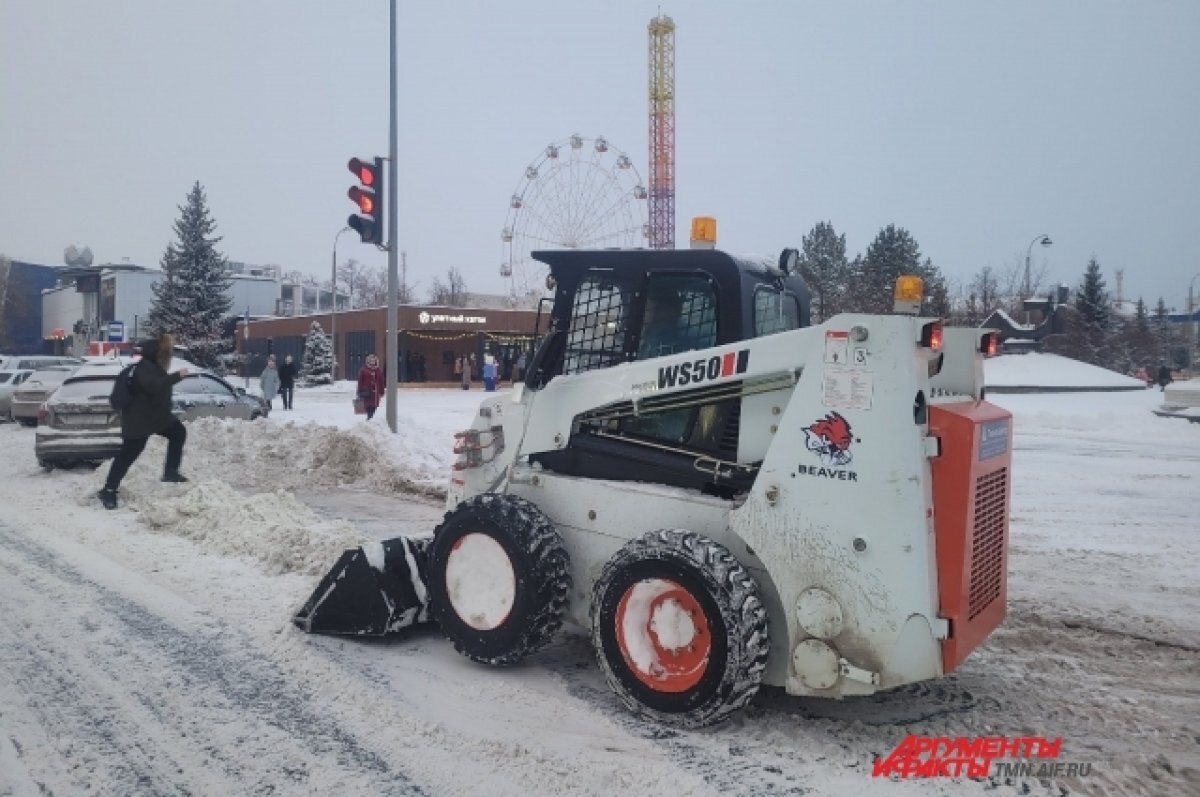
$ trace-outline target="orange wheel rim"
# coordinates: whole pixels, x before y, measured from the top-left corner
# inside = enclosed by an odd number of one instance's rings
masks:
[[[707,616],[699,602],[688,590],[674,582],[662,579],[648,579],[633,584],[623,594],[615,615],[616,641],[623,657],[632,674],[642,683],[655,691],[667,693],[683,692],[697,685],[706,672],[712,646],[712,638]]]

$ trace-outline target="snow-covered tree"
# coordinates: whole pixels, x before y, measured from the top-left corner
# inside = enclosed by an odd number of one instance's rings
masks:
[[[1083,280],[1078,291],[1075,304],[1083,323],[1098,329],[1108,330],[1113,317],[1113,307],[1097,260],[1092,256],[1087,265]]]
[[[816,224],[809,234],[803,237],[798,267],[808,285],[812,299],[812,319],[814,324],[826,320],[839,311],[842,297],[848,283],[849,264],[846,255],[846,239],[844,234],[838,235],[829,221]]]
[[[923,274],[921,256],[918,244],[908,231],[893,224],[883,228],[869,246],[865,257],[856,263],[844,309],[857,312],[876,313],[890,313],[894,305],[894,286],[897,277],[903,274]]]
[[[230,285],[225,258],[215,249],[221,238],[214,235],[216,224],[209,214],[203,187],[196,181],[174,225],[177,239],[168,245],[160,264],[165,275],[152,287],[153,297],[146,325],[152,333],[171,332],[179,345],[187,346],[198,365],[217,367],[221,354],[230,348],[230,343],[221,336],[221,321],[228,314],[232,300],[228,293]]]
[[[333,382],[334,357],[331,342],[318,322],[314,320],[311,325],[309,333],[306,339],[301,372],[307,385],[329,384]]]

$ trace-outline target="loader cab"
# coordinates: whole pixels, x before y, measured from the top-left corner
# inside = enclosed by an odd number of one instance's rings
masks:
[[[526,387],[537,390],[556,377],[727,344],[810,325],[810,300],[807,285],[796,270],[786,271],[780,265],[791,260],[786,249],[780,263],[736,257],[717,250],[564,250],[533,253],[534,257],[549,266],[554,295],[547,334],[529,366]]]
[[[809,289],[794,268],[794,250],[787,250],[778,263],[737,257],[715,250],[625,250],[536,252],[533,256],[548,265],[555,292],[548,330],[529,367],[525,388],[538,391],[557,379],[662,357],[666,369],[681,361],[678,355],[809,326]],[[658,482],[728,495],[747,489],[757,471],[757,465],[736,466],[742,401],[736,398],[689,400],[686,406],[651,412],[621,413],[581,419],[565,448],[531,457],[548,469],[585,477]]]

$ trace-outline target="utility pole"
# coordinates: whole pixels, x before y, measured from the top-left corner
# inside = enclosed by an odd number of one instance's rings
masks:
[[[1194,300],[1194,287],[1197,279],[1200,278],[1200,273],[1194,275],[1189,284],[1188,301],[1188,312],[1189,316],[1188,327],[1191,333],[1188,350],[1189,354],[1189,366],[1194,376],[1196,372],[1196,358],[1198,340],[1197,333],[1197,323],[1195,318],[1196,308]]]
[[[386,348],[387,356],[386,373],[387,377],[386,408],[387,422],[392,433],[397,433],[397,386],[399,353],[398,332],[398,303],[397,296],[398,280],[397,257],[398,248],[397,177],[398,137],[397,108],[397,73],[396,0],[389,1],[390,66],[389,100],[390,112],[389,176],[387,189],[389,193],[388,224],[389,235],[388,254],[388,303],[386,333],[388,337]]]
[[[336,283],[337,257],[336,253],[338,240],[343,233],[352,230],[350,226],[345,226],[335,236],[332,254],[331,285],[331,338],[334,362],[333,367],[333,378],[336,383],[338,377],[339,364],[336,331]]]

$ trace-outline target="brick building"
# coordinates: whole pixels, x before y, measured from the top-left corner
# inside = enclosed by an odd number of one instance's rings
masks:
[[[475,357],[475,379],[479,380],[479,366],[487,353],[493,355],[501,365],[502,377],[507,380],[523,349],[528,352],[533,343],[538,311],[527,309],[485,309],[433,306],[400,306],[398,310],[399,380],[403,382],[451,382],[459,380],[454,371],[454,360],[465,353]],[[333,339],[337,379],[354,379],[369,354],[375,353],[382,362],[386,361],[386,307],[338,312],[334,318],[329,313],[249,321],[248,333],[238,324],[238,350],[249,356],[247,375],[258,376],[268,353],[274,353],[279,361],[290,353],[299,365],[302,360],[306,337],[314,320]]]

